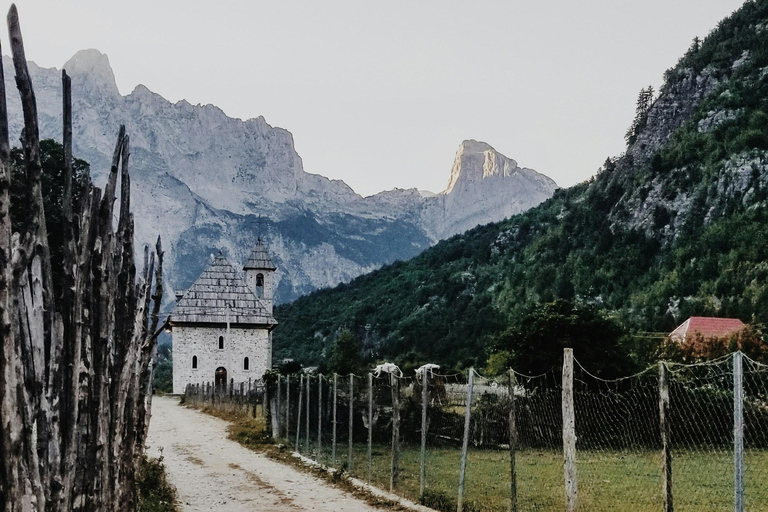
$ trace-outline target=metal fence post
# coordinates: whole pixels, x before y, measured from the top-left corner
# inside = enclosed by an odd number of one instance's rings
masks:
[[[508,373],[509,377],[509,386],[510,408],[508,420],[509,436],[510,464],[510,508],[511,512],[518,512],[517,493],[517,486],[516,455],[518,439],[515,396],[516,377],[514,372],[511,368]]]
[[[426,364],[422,369],[422,410],[421,421],[422,425],[421,430],[421,446],[420,469],[420,489],[419,496],[423,497],[425,489],[426,471],[425,459],[426,451],[427,425],[428,388],[427,374],[428,375]]]
[[[301,420],[303,389],[304,376],[303,373],[300,377],[299,393],[298,402],[297,419],[296,438],[295,451],[300,453],[300,440]]]
[[[349,374],[349,408],[348,415],[349,413],[348,436],[348,473],[352,474],[353,462],[353,438],[354,408],[354,374]]]
[[[370,485],[372,472],[372,442],[373,420],[373,377],[371,373],[368,373],[368,433],[367,456],[367,481]]]
[[[743,355],[741,351],[738,351],[733,354],[733,379],[734,401],[734,491],[734,512],[744,512],[744,478],[743,455],[744,429],[743,406],[744,395],[743,388]]]
[[[576,510],[577,495],[576,452],[575,418],[573,384],[573,352],[571,348],[564,348],[564,362],[562,370],[562,410],[563,432],[564,466],[564,474],[566,497],[566,512],[572,512]]]
[[[670,442],[671,426],[669,422],[669,407],[670,403],[669,399],[668,374],[666,365],[663,361],[659,361],[659,397],[660,429],[662,445],[662,453],[663,469],[662,473],[663,485],[663,512],[673,512],[672,461]]]
[[[333,402],[332,409],[333,419],[332,424],[333,428],[332,437],[332,443],[331,464],[334,465],[336,464],[337,433],[337,381],[338,375],[334,373],[333,376]]]
[[[465,419],[461,459],[460,473],[458,494],[457,507],[457,512],[463,512],[463,498],[465,483],[466,466],[467,460],[471,420],[471,409],[474,381],[474,368],[469,368],[469,376],[467,394],[465,413]]]

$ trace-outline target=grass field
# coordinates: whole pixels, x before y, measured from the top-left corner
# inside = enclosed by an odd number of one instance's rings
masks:
[[[579,451],[577,455],[578,510],[586,512],[658,512],[661,508],[661,458],[658,452]],[[733,510],[733,462],[731,453],[704,450],[673,453],[673,491],[675,510],[679,512],[709,512]],[[518,507],[522,511],[562,512],[564,508],[563,457],[560,451],[524,450],[517,454],[518,488]],[[470,450],[468,459],[464,500],[466,511],[507,511],[509,506],[510,486],[510,465],[508,451]],[[427,453],[426,504],[441,510],[455,510],[460,466],[460,451],[454,447],[439,448],[431,447]],[[746,509],[752,511],[768,511],[768,450],[747,450],[745,457],[745,471]],[[420,454],[418,446],[403,446],[401,450],[400,478],[396,493],[419,502],[419,466]],[[372,484],[389,490],[391,454],[389,445],[374,445],[372,461]],[[367,458],[365,445],[356,444],[351,475],[363,480],[367,479]],[[321,462],[338,467],[347,463],[347,445],[339,443],[336,464],[331,464],[329,446],[325,444]]]

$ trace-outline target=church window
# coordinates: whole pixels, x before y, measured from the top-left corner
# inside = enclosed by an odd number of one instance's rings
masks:
[[[247,371],[248,369],[249,371],[249,358],[247,357],[245,357],[243,363],[243,369]]]
[[[192,369],[197,369],[198,367],[198,360],[197,356],[193,356],[192,361]]]
[[[218,341],[219,345],[219,349],[222,350],[224,349],[224,337],[222,336],[220,336]]]
[[[263,287],[264,285],[264,278],[263,274],[259,273],[256,277],[256,286],[259,287]]]

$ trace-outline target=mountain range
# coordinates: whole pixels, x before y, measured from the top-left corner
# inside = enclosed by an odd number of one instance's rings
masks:
[[[510,219],[482,226],[442,241],[407,262],[396,263],[329,290],[320,290],[275,310],[281,326],[274,334],[275,357],[290,357],[309,365],[323,364],[341,331],[350,330],[373,359],[393,360],[405,368],[430,362],[457,367],[482,366],[510,340],[516,337],[528,317],[555,301],[596,309],[630,333],[623,348],[640,364],[658,347],[658,333],[668,332],[690,316],[726,316],[758,325],[768,323],[768,0],[749,0],[701,41],[697,38],[675,66],[666,71],[658,95],[641,90],[636,117],[628,130],[626,152],[606,160],[596,176],[576,186],[558,190],[544,203]]]
[[[235,264],[242,262],[260,234],[266,241],[278,267],[277,302],[286,302],[315,289],[336,285],[388,263],[413,257],[439,240],[481,224],[502,219],[525,210],[549,198],[557,187],[554,181],[532,169],[522,168],[484,142],[464,141],[458,149],[447,189],[439,194],[421,193],[415,189],[394,189],[364,198],[342,182],[306,172],[289,131],[270,126],[263,117],[245,120],[231,118],[214,105],[193,105],[183,100],[172,103],[140,84],[129,95],[120,95],[108,57],[94,49],[77,52],[63,67],[72,78],[74,154],[90,163],[92,176],[97,185],[104,181],[119,125],[124,124],[130,137],[132,181],[137,244],[151,243],[160,234],[164,240],[169,291],[185,289],[220,250]],[[31,62],[29,66],[36,93],[41,137],[61,140],[61,75],[58,69],[40,67]],[[9,116],[12,139],[21,132],[22,118],[18,95],[8,94]],[[14,90],[12,73],[6,74],[6,88]],[[5,69],[13,69],[9,57],[3,57]]]

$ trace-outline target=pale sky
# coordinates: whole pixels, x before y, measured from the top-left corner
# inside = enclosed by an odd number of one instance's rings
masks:
[[[98,0],[21,0],[18,5],[28,58],[45,67],[61,67],[78,49],[95,48],[108,55],[122,95],[141,83],[169,100],[218,105],[230,116],[246,119],[263,115],[268,123],[291,131],[306,171],[345,181],[363,196],[397,187],[441,191],[446,187],[455,151],[463,139],[483,140],[520,164],[549,175],[563,187],[588,179],[608,156],[618,155],[624,148],[623,134],[632,120],[637,91],[651,83],[658,90],[664,70],[674,65],[696,35],[703,38],[718,22],[740,6],[743,0],[464,0],[331,1],[255,0],[205,2],[192,0],[132,0],[125,2]],[[9,40],[5,28],[0,36],[6,54]]]

